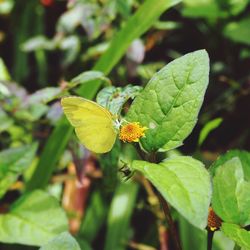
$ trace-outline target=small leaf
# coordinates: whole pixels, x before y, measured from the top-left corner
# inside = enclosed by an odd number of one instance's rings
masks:
[[[198,114],[203,100],[208,81],[209,61],[208,56],[205,50],[200,50],[186,55],[170,63],[154,75],[145,88],[135,99],[127,115],[127,120],[139,122],[144,126],[149,128],[146,132],[146,137],[141,139],[141,144],[146,151],[151,152],[161,149],[166,151],[181,145],[183,141],[190,133],[196,123]]]
[[[199,136],[198,144],[201,145],[207,137],[209,133],[218,127],[221,123],[223,121],[222,118],[217,118],[215,119],[214,119],[210,121],[206,124],[205,125],[202,129]]]
[[[10,116],[8,116],[6,112],[0,108],[0,133],[6,130],[12,125],[13,125],[14,121]]]
[[[0,56],[0,80],[5,81],[9,81],[11,78],[7,68],[2,58]]]
[[[25,101],[24,106],[29,105],[34,105],[38,103],[42,103],[45,104],[51,101],[56,98],[62,91],[62,89],[58,87],[46,87],[48,88],[41,89],[37,91],[28,97],[26,103]]]
[[[65,213],[59,205],[58,201],[53,197],[49,195],[45,192],[40,190],[37,190],[25,195],[24,195],[17,201],[13,204],[10,210],[7,214],[0,215],[0,241],[6,243],[15,243],[29,245],[39,246],[43,245],[50,240],[55,237],[59,234],[67,230],[67,219]]]
[[[182,15],[191,18],[207,18],[211,20],[216,19],[219,17],[222,17],[226,15],[227,14],[220,9],[216,0],[208,0],[198,1],[188,0],[184,0],[184,7],[182,11]]]
[[[221,229],[224,234],[231,239],[236,242],[236,244],[246,250],[249,250],[250,248],[250,232],[241,228],[237,225],[229,223],[223,223]]]
[[[250,200],[249,198],[250,182],[246,182],[244,179],[244,175],[242,166],[239,158],[235,157],[234,158],[226,162],[217,169],[215,176],[213,180],[213,191],[212,204],[213,208],[218,216],[222,218],[223,221],[237,224],[244,225],[250,223]]]
[[[242,43],[248,45],[250,45],[250,38],[249,40],[250,34],[250,28],[249,30],[250,22],[250,18],[248,17],[236,22],[232,22],[227,24],[223,32],[226,37],[235,42]]]
[[[105,81],[105,82],[110,84],[110,80],[107,78],[105,76],[102,72],[98,71],[86,71],[73,78],[69,84],[68,83],[69,88],[72,88],[80,84],[85,84],[91,81],[98,80],[100,80]]]
[[[134,99],[136,95],[138,95],[142,88],[139,86],[137,86],[128,85],[124,88],[122,88],[118,87],[118,88],[111,86],[104,88],[98,93],[97,98],[97,102],[104,107],[109,110],[112,114],[119,115],[123,106],[130,98]]]
[[[144,161],[133,161],[132,167],[137,170],[141,171],[153,184],[170,204],[183,216],[192,224],[197,227],[203,229],[207,224],[208,209],[209,207],[211,195],[211,186],[209,174],[202,163],[190,157],[182,156],[177,156],[169,159],[159,164],[155,164]]]
[[[212,175],[214,176],[217,169],[219,167],[229,160],[235,157],[237,157],[240,159],[243,169],[244,173],[244,177],[246,181],[250,181],[250,153],[246,151],[242,150],[229,150],[226,154],[222,155],[211,165],[210,169],[209,169]]]
[[[32,38],[27,40],[26,42],[21,45],[21,49],[26,52],[30,52],[38,50],[52,50],[56,48],[56,44],[55,42],[50,40],[44,36],[39,35],[39,36],[32,37]]]
[[[20,174],[24,172],[24,170],[28,168],[30,165],[35,155],[37,148],[37,144],[35,143],[31,145],[28,145],[17,148],[9,149],[0,152],[0,198],[5,194],[8,189],[17,179]]]
[[[67,232],[63,232],[54,238],[46,244],[39,249],[40,250],[81,250],[80,246],[79,245],[75,239]]]

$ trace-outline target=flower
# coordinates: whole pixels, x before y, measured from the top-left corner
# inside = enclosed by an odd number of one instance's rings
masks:
[[[221,226],[222,221],[221,220],[215,213],[213,209],[210,206],[209,208],[208,223],[208,228],[210,231],[214,231],[218,230]]]
[[[124,142],[138,142],[141,137],[145,136],[145,135],[144,131],[148,129],[146,127],[142,127],[139,122],[133,122],[125,125],[121,126],[119,135],[119,139],[123,141]]]

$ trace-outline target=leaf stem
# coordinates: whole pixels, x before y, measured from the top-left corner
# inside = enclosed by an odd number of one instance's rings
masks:
[[[177,234],[177,233],[174,222],[172,218],[170,209],[168,204],[166,201],[158,191],[155,192],[157,192],[157,196],[161,205],[167,222],[169,229],[170,235],[173,241],[174,249],[177,250],[181,250],[181,248]],[[148,157],[148,161],[153,163],[157,163],[157,157],[156,152],[152,152]]]
[[[177,250],[181,250],[181,247],[178,238],[174,222],[172,218],[169,206],[165,199],[162,196],[159,192],[157,194],[163,210],[168,224],[171,237],[173,239],[174,249]]]

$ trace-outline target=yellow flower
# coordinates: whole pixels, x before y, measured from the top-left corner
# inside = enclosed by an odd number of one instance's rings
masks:
[[[121,140],[124,142],[138,142],[141,137],[145,136],[145,135],[144,131],[148,129],[145,127],[140,126],[140,123],[136,122],[132,122],[122,126],[120,129],[119,138]]]

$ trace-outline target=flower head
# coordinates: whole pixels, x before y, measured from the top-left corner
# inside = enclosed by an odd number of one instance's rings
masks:
[[[215,213],[213,209],[211,208],[213,207],[209,207],[208,223],[208,228],[210,231],[214,231],[218,230],[221,226],[222,221],[221,220]]]
[[[146,127],[142,127],[139,122],[133,122],[125,125],[121,126],[119,135],[119,139],[123,141],[124,142],[138,142],[141,137],[145,136],[145,135],[144,131],[148,129]]]

